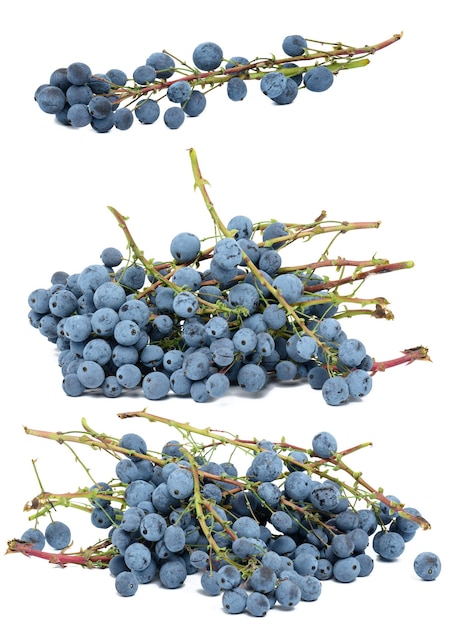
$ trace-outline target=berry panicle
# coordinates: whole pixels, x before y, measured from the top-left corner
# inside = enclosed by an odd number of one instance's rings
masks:
[[[395,562],[403,555],[406,543],[431,526],[418,509],[374,487],[348,463],[350,455],[371,445],[370,441],[341,450],[333,433],[319,430],[308,443],[270,440],[262,437],[247,439],[208,427],[201,428],[146,412],[119,413],[121,419],[141,419],[169,427],[172,433],[163,446],[150,446],[143,436],[132,431],[117,438],[95,431],[83,418],[81,431],[54,432],[25,428],[26,434],[64,444],[87,473],[91,485],[61,494],[45,490],[39,478],[41,493],[24,506],[33,525],[8,543],[7,552],[43,559],[63,567],[78,565],[88,568],[107,569],[113,577],[115,591],[126,598],[135,595],[140,587],[155,582],[168,589],[180,589],[188,577],[197,573],[204,596],[220,596],[222,608],[228,613],[264,616],[274,605],[292,609],[301,602],[319,600],[324,580],[349,583],[372,574],[377,557],[380,562]],[[107,534],[88,548],[73,552],[71,529],[56,516],[70,506],[91,524]],[[85,446],[104,454],[114,464],[97,480],[74,447]],[[440,558],[433,553],[423,552],[414,560],[415,573],[424,580],[433,580],[440,574]]]
[[[283,55],[251,59],[238,55],[227,57],[219,44],[211,41],[201,42],[193,48],[191,65],[166,51],[153,52],[129,73],[116,68],[95,74],[85,62],[76,61],[53,71],[48,80],[35,90],[34,98],[42,111],[55,117],[60,124],[77,128],[88,127],[102,135],[112,129],[129,130],[135,121],[147,127],[161,118],[168,129],[178,129],[189,118],[196,118],[206,109],[207,94],[223,86],[228,99],[233,102],[242,101],[247,96],[249,83],[257,81],[264,96],[278,105],[291,104],[304,89],[313,93],[324,92],[333,85],[335,77],[343,70],[363,67],[368,64],[372,55],[396,42],[402,37],[401,33],[373,46],[355,47],[310,40],[298,35],[287,35],[282,42]]]
[[[272,382],[298,381],[302,387],[319,390],[327,405],[336,406],[367,396],[373,388],[373,375],[399,364],[430,360],[425,346],[405,351],[403,356],[387,361],[378,361],[368,353],[365,342],[353,335],[347,335],[341,323],[343,319],[366,315],[376,319],[394,319],[384,297],[359,297],[358,292],[368,277],[413,268],[413,261],[393,262],[375,257],[357,260],[335,255],[330,252],[339,235],[351,231],[378,228],[381,222],[329,221],[325,213],[306,225],[274,220],[255,223],[246,215],[234,215],[224,221],[220,218],[208,193],[195,151],[190,149],[190,156],[195,183],[213,220],[215,244],[203,249],[203,242],[212,238],[189,232],[175,232],[169,242],[169,261],[156,263],[148,258],[135,240],[124,217],[114,207],[108,207],[127,239],[127,255],[112,246],[102,249],[98,261],[72,274],[56,270],[48,285],[33,289],[28,296],[30,325],[58,348],[58,364],[62,371],[62,390],[72,398],[96,391],[111,399],[140,388],[147,400],[159,400],[170,395],[191,398],[201,404],[234,391],[257,394]],[[322,236],[332,238],[313,262],[288,266],[284,264],[285,248]],[[325,275],[330,269],[335,273],[332,277]]]

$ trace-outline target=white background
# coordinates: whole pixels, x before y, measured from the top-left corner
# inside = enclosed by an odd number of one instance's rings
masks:
[[[3,449],[1,457],[3,484],[1,542],[17,537],[30,525],[22,506],[40,491],[30,461],[35,458],[45,490],[60,492],[91,484],[68,451],[54,443],[24,435],[23,426],[47,430],[77,430],[84,416],[93,428],[117,437],[129,430],[142,433],[154,451],[176,434],[158,425],[118,420],[117,413],[144,409],[160,415],[232,432],[244,438],[281,439],[309,448],[312,436],[322,429],[334,432],[341,450],[368,440],[375,444],[349,460],[373,485],[419,509],[433,527],[419,532],[396,563],[376,562],[373,574],[348,586],[326,581],[319,601],[285,613],[285,620],[333,619],[338,624],[348,624],[354,615],[423,624],[447,601],[452,581],[451,551],[447,543],[451,512],[448,422],[451,417],[448,358],[450,304],[447,256],[451,222],[451,100],[445,3],[412,1],[285,3],[125,2],[67,4],[45,0],[39,3],[13,3],[3,12],[2,167],[2,243],[3,257],[2,328]],[[344,322],[348,335],[360,338],[377,361],[397,357],[403,350],[420,344],[429,347],[432,362],[394,368],[375,377],[373,393],[361,402],[331,409],[306,384],[274,386],[256,397],[233,392],[217,402],[199,405],[186,398],[147,403],[140,393],[114,400],[90,396],[69,399],[63,393],[55,348],[27,324],[27,295],[36,287],[47,287],[56,269],[74,273],[97,261],[102,248],[113,245],[125,251],[125,238],[106,207],[110,204],[129,217],[129,227],[148,257],[168,260],[170,238],[186,229],[204,237],[212,234],[212,224],[199,193],[195,193],[187,149],[195,148],[215,206],[225,222],[235,214],[248,214],[253,221],[273,219],[309,223],[324,209],[332,220],[382,221],[380,229],[350,233],[337,240],[333,253],[350,258],[385,257],[392,261],[414,260],[414,269],[376,277],[365,284],[360,294],[386,297],[396,318],[391,322],[363,317]],[[75,130],[60,126],[33,101],[34,90],[57,68],[82,60],[98,73],[117,66],[129,74],[153,52],[164,49],[190,63],[193,47],[204,40],[217,41],[227,56],[259,57],[282,54],[281,43],[287,34],[357,46],[378,43],[404,30],[403,39],[372,57],[369,67],[340,73],[331,89],[323,94],[303,92],[290,107],[273,107],[253,82],[243,103],[231,103],[221,89],[209,94],[206,112],[172,132],[160,120],[150,127],[135,124],[131,130],[100,135],[87,128]],[[3,604],[20,609],[38,625],[59,618],[70,624],[86,619],[122,620],[133,616],[171,616],[173,622],[202,609],[204,619],[233,620],[222,612],[220,599],[201,596],[197,577],[189,578],[184,588],[171,593],[154,584],[142,587],[133,599],[119,598],[109,573],[70,568],[64,570],[14,554],[1,557]],[[439,553],[444,568],[437,582],[423,584],[411,569],[414,556],[425,549]],[[75,549],[98,540],[98,531],[79,513],[62,510],[55,517],[71,524]],[[99,481],[113,477],[113,462],[107,457],[78,450]],[[293,256],[299,263],[316,260],[327,241],[320,238],[307,245],[294,243]],[[265,618],[274,624],[283,613],[275,609]]]

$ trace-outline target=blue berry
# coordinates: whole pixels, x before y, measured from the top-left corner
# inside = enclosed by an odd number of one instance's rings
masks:
[[[323,92],[332,86],[334,79],[333,73],[325,66],[320,65],[309,70],[304,74],[303,81],[305,86],[309,91],[318,92]]]
[[[135,433],[127,433],[120,438],[119,443],[119,447],[144,455],[147,451],[147,445],[144,439],[139,435]],[[135,461],[138,459],[131,454],[131,459]]]
[[[293,562],[295,571],[299,574],[303,576],[310,575],[315,575],[317,571],[318,567],[319,559],[319,554],[314,553],[312,554],[307,551],[303,552],[303,551],[296,555]]]
[[[297,605],[300,601],[302,596],[300,587],[293,581],[289,579],[283,579],[277,584],[275,591],[275,596],[278,603],[283,606],[287,608],[291,608]]]
[[[124,557],[120,554],[115,554],[109,561],[109,566],[108,564],[109,572],[112,576],[116,578],[121,572],[129,571],[124,561]]]
[[[339,500],[339,494],[337,489],[331,485],[320,483],[313,488],[310,495],[310,500],[316,508],[322,511],[333,511],[338,506]]]
[[[350,372],[346,378],[346,382],[348,386],[349,392],[350,395],[355,398],[361,398],[367,395],[371,391],[373,382],[372,376],[364,369],[357,369]]]
[[[215,574],[215,577],[221,590],[227,590],[236,588],[240,585],[242,581],[242,577],[239,569],[230,564],[226,564],[219,569]]]
[[[87,107],[89,111],[93,118],[99,119],[103,119],[108,117],[112,112],[112,104],[108,99],[101,95],[95,95],[89,100]]]
[[[164,398],[168,393],[170,389],[170,382],[168,376],[160,371],[155,371],[148,374],[143,378],[142,387],[143,392],[146,398],[150,400],[156,400]]]
[[[93,332],[100,337],[113,337],[115,328],[118,322],[120,321],[118,312],[110,307],[101,307],[95,311],[90,318],[86,317],[86,319]],[[68,319],[68,323],[64,325],[64,332],[66,337],[71,338],[75,335],[76,330],[73,328],[73,324]],[[84,327],[81,320],[78,326]],[[91,332],[84,337],[87,339],[91,333]],[[83,337],[82,333],[79,334]]]
[[[305,38],[299,35],[289,35],[284,38],[282,45],[283,51],[289,56],[295,57],[300,56],[304,54],[308,46],[307,42]]]
[[[82,395],[86,391],[86,387],[82,383],[76,373],[69,373],[64,376],[62,383],[62,389],[68,396],[73,397],[78,397]]]
[[[337,406],[343,404],[347,401],[350,394],[350,388],[347,381],[342,376],[334,376],[326,379],[322,385],[322,395],[327,404],[333,406]]]
[[[248,216],[242,215],[236,215],[227,222],[227,229],[231,231],[236,231],[233,237],[237,240],[246,239],[250,239],[253,233],[253,225],[252,221]]]
[[[255,393],[261,390],[266,385],[267,379],[267,375],[264,369],[260,366],[253,363],[247,363],[241,367],[237,375],[237,384],[243,389],[248,392]]]
[[[354,551],[355,547],[354,542],[351,536],[347,534],[339,534],[332,537],[331,544],[333,553],[340,558],[346,558],[352,555]]]
[[[91,514],[91,522],[94,526],[98,528],[105,529],[112,527],[115,522],[115,517],[116,513],[114,508],[110,505],[106,504],[102,509],[98,507],[94,508]]]
[[[106,365],[110,361],[112,353],[112,349],[109,342],[101,338],[93,338],[85,343],[82,353],[83,360],[88,361],[94,361],[102,365]]]
[[[257,289],[253,285],[246,283],[240,283],[235,285],[229,290],[228,297],[228,303],[232,308],[239,307],[244,307],[248,312],[250,314],[254,313],[258,308],[260,296]]]
[[[133,596],[137,592],[139,584],[137,578],[133,572],[129,571],[122,571],[117,574],[115,581],[115,588],[119,595],[125,597],[129,597]]]
[[[356,339],[350,338],[352,339],[347,339],[340,344],[338,350],[338,358],[346,366],[351,368],[358,367],[365,357],[366,355],[366,351],[365,347],[361,341]]]
[[[184,548],[186,541],[185,531],[182,527],[175,524],[171,524],[166,527],[163,539],[166,546],[171,553],[180,553]]]
[[[194,89],[188,99],[184,101],[181,105],[185,113],[190,117],[196,117],[200,115],[204,110],[206,106],[206,95],[199,90]]]
[[[373,548],[377,554],[387,561],[392,561],[398,558],[405,551],[405,542],[403,537],[399,533],[388,531],[380,531],[373,537]]]
[[[180,128],[183,123],[185,119],[185,113],[180,107],[174,106],[168,108],[164,113],[163,120],[167,127],[171,129],[176,129]]]
[[[133,123],[134,119],[133,113],[130,109],[122,107],[124,108],[118,108],[114,113],[113,122],[114,120],[114,126],[119,130],[126,130],[130,129]]]
[[[133,364],[124,364],[117,368],[116,374],[116,378],[120,386],[125,389],[133,389],[139,386],[142,378],[142,373],[139,367]]]
[[[230,100],[235,102],[242,101],[246,97],[247,93],[247,87],[246,83],[242,78],[238,77],[232,77],[227,83],[227,94]]]
[[[287,303],[293,304],[300,300],[303,290],[303,286],[301,281],[296,275],[287,273],[289,274],[282,274],[273,279],[272,286],[279,291]]]
[[[248,595],[246,591],[242,587],[237,587],[237,588],[225,590],[222,596],[222,605],[225,610],[228,614],[240,614],[244,612],[246,608]]]
[[[212,374],[207,378],[206,383],[206,390],[210,397],[217,398],[224,396],[228,391],[230,387],[230,382],[225,373],[217,372]]]
[[[64,92],[58,87],[50,85],[42,89],[41,89],[36,99],[40,109],[46,113],[55,114],[63,111],[66,103],[66,97]]]
[[[206,594],[210,596],[216,596],[221,594],[221,589],[218,581],[213,571],[209,569],[203,572],[200,581],[202,587]]]
[[[227,69],[233,69],[238,68],[238,72],[240,67],[249,64],[249,60],[245,57],[241,56],[233,56],[226,62],[225,67]]]
[[[82,85],[86,83],[91,79],[92,73],[90,67],[86,64],[82,62],[75,62],[68,65],[66,73],[67,79],[71,84],[76,85]]]
[[[69,527],[64,523],[60,521],[56,521],[49,523],[46,527],[44,535],[47,542],[51,547],[57,550],[61,550],[69,546],[71,542],[71,532]]]
[[[48,289],[39,288],[34,290],[29,294],[28,299],[28,304],[33,311],[40,314],[45,314],[49,312],[49,300],[50,294]]]
[[[272,99],[276,104],[283,105],[291,104],[299,94],[299,89],[297,83],[292,76],[291,78],[287,80],[284,89],[282,93]]]
[[[270,98],[276,98],[282,94],[286,86],[287,78],[282,72],[276,71],[270,71],[263,76],[260,81],[260,86],[261,90],[264,94]]]
[[[312,440],[312,446],[314,454],[320,457],[325,459],[329,458],[333,454],[337,452],[337,443],[336,438],[329,432],[325,431],[321,431],[315,435]]]
[[[106,76],[108,77],[112,84],[119,86],[124,86],[127,81],[127,75],[123,70],[114,68],[107,71]]]
[[[195,48],[192,55],[195,66],[201,70],[206,71],[211,71],[219,67],[223,59],[223,52],[220,46],[213,42],[207,42],[199,43]]]
[[[54,315],[61,318],[69,316],[76,312],[78,302],[76,297],[70,290],[63,288],[50,295],[48,303],[50,312]]]
[[[157,74],[156,69],[148,64],[144,64],[146,65],[141,65],[137,67],[134,71],[132,76],[135,82],[141,85],[145,85],[154,82],[156,78]]]
[[[192,473],[185,469],[176,469],[168,476],[167,483],[167,487],[172,497],[182,500],[188,498],[194,493],[194,479]]]
[[[336,561],[333,566],[333,577],[338,581],[344,583],[349,583],[354,581],[360,574],[360,563],[356,557],[351,556],[346,558],[341,558]]]
[[[146,60],[146,64],[152,66],[156,71],[157,77],[163,79],[167,79],[171,77],[174,73],[175,69],[173,60],[171,56],[163,52],[153,52]]]
[[[374,568],[374,561],[370,555],[364,553],[360,553],[355,555],[356,560],[359,562],[360,568],[359,577],[365,577],[371,574]]]
[[[53,86],[57,86],[65,92],[71,84],[67,77],[67,68],[58,68],[51,73],[49,80],[49,84]]]
[[[92,89],[93,93],[98,94],[107,94],[110,90],[110,81],[109,77],[105,74],[100,73],[96,73],[91,76],[88,81],[88,86]]]
[[[170,589],[175,589],[181,587],[185,582],[187,575],[187,569],[181,560],[168,560],[163,562],[159,570],[159,579],[164,587]]]
[[[253,460],[251,466],[251,471],[256,480],[263,482],[270,482],[276,480],[281,473],[283,468],[283,462],[276,452],[269,450],[265,450],[258,453]]]
[[[326,558],[320,557],[318,560],[318,566],[316,571],[314,575],[320,581],[332,579],[333,575],[333,566],[331,561]]]
[[[269,598],[264,594],[259,592],[253,591],[248,595],[246,607],[249,613],[254,616],[261,617],[267,614],[271,607]]]
[[[201,243],[199,238],[194,234],[187,232],[182,232],[177,235],[171,240],[170,247],[170,251],[173,257],[180,263],[190,263],[196,258],[201,248]]]
[[[81,103],[75,103],[69,107],[66,115],[68,121],[70,125],[74,127],[79,128],[87,126],[91,123],[92,119],[92,115],[89,110],[87,104]]]
[[[198,300],[196,296],[192,292],[188,291],[181,291],[173,298],[173,309],[176,314],[183,318],[195,317],[198,307]]]
[[[137,103],[136,107],[134,110],[136,118],[143,124],[153,124],[158,118],[160,114],[160,107],[157,101],[150,98],[146,98],[148,99],[143,99]]]
[[[190,96],[192,89],[188,81],[181,80],[173,82],[168,88],[167,91],[167,97],[171,102],[180,104],[186,101]]]
[[[69,107],[73,106],[77,104],[83,104],[87,106],[94,94],[90,87],[86,84],[81,85],[72,85],[67,89],[66,94],[66,100],[69,106]]]
[[[82,385],[88,389],[95,389],[101,386],[105,379],[105,372],[102,366],[95,361],[87,360],[82,360],[77,369],[77,375]]]
[[[140,328],[138,324],[132,320],[126,319],[120,320],[115,326],[113,334],[115,341],[119,344],[123,346],[133,346],[138,340],[140,336]]]
[[[294,501],[304,502],[311,491],[312,485],[312,480],[305,471],[295,470],[289,473],[284,482],[284,490],[286,495]]]
[[[298,69],[297,73],[296,73],[289,75],[290,80],[295,83],[296,87],[299,87],[301,84],[303,79],[302,72],[297,64],[292,62],[284,62],[281,67],[289,69],[298,68]],[[288,87],[288,83],[291,81],[288,81],[287,85]]]
[[[28,543],[32,544],[33,548],[36,550],[42,550],[44,547],[46,539],[42,531],[37,528],[28,528],[21,536],[21,540]]]
[[[441,571],[441,562],[439,556],[432,552],[426,551],[418,554],[415,558],[413,565],[415,573],[423,580],[429,581],[434,580],[438,577]]]
[[[126,292],[122,286],[113,282],[104,282],[94,291],[93,298],[93,302],[97,309],[106,308],[110,308],[118,311],[126,299]]]

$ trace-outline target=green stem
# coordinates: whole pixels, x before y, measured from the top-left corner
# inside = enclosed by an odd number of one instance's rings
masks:
[[[226,237],[231,237],[232,233],[227,228],[222,221],[216,211],[207,191],[206,186],[210,183],[202,176],[196,152],[193,148],[189,148],[189,153],[194,180],[194,188],[199,190],[202,195],[204,201],[217,229]]]
[[[201,487],[200,472],[197,464],[194,458],[188,451],[184,449],[184,456],[190,461],[190,470],[193,477],[194,487],[193,504],[198,522],[211,548],[219,558],[221,558],[232,565],[237,564],[227,556],[224,549],[219,547],[212,534],[211,530],[206,521],[205,509],[208,510],[210,516],[222,524],[224,528],[233,539],[237,538],[235,534],[228,528],[209,502],[204,498],[201,492]]]
[[[301,449],[283,440],[274,444],[274,449],[285,465],[294,464],[309,474],[336,482],[346,497],[359,501],[363,501],[374,510],[379,518],[379,503],[383,503],[425,530],[430,528],[429,522],[420,515],[414,515],[404,510],[404,504],[394,502],[382,494],[384,490],[373,488],[363,477],[361,472],[355,471],[343,461],[345,457],[358,450],[371,445],[370,442],[351,447],[328,458],[316,457],[311,449]],[[201,486],[204,480],[223,481],[227,480],[232,486],[231,492],[248,490],[256,493],[257,485],[246,477],[232,477],[228,479],[223,475],[213,475],[200,469],[193,454],[181,444],[180,449],[191,465],[186,470],[192,472],[194,483],[194,494],[191,502],[202,530],[212,549],[219,557],[228,558],[213,538],[207,519],[212,519],[221,523],[224,530],[234,538],[228,523],[221,519],[210,502],[203,497]],[[198,454],[207,447],[194,441],[193,436],[200,436],[208,440],[208,446],[215,450],[219,447],[228,447],[255,455],[263,449],[258,441],[242,440],[223,431],[216,431],[209,427],[199,428],[189,424],[140,411],[119,414],[120,419],[140,418],[163,424],[178,431],[184,439]],[[54,433],[26,428],[26,433],[63,443],[68,441],[75,442],[97,449],[104,449],[115,455],[119,453],[126,455],[134,454],[138,458],[147,458],[162,465],[169,460],[157,459],[148,454],[135,453],[118,445],[118,440],[96,432],[82,419],[83,426],[90,436],[78,433]],[[57,505],[71,506],[73,497],[87,497],[86,491],[72,494],[43,494],[34,501],[32,508],[40,509],[44,506],[44,512],[52,501]],[[295,449],[304,450],[311,460],[299,463],[286,453]],[[317,519],[318,512],[310,506],[306,507],[302,503],[300,512],[305,514],[308,521]],[[407,358],[421,356],[421,348],[418,352],[408,351]],[[121,494],[112,486],[113,496],[121,501]],[[342,472],[354,482],[343,480],[338,472]],[[87,511],[87,506],[74,504],[75,508]],[[284,501],[285,506],[294,508],[299,505]],[[282,481],[286,474],[282,473],[281,477]]]
[[[361,474],[354,471],[343,462],[343,455],[359,449],[355,447],[344,452],[340,452],[329,459],[320,459],[316,461],[300,464],[302,468],[323,478],[334,480],[345,490],[358,497],[364,498],[363,494],[358,494],[357,489],[335,478],[323,467],[330,462],[335,470],[340,469],[354,479],[355,483],[367,490],[369,494],[366,498],[369,503],[376,499],[390,506],[390,501],[380,491],[373,488],[362,478]],[[256,452],[261,449],[257,443],[242,441],[218,434],[210,428],[199,429],[187,423],[180,423],[142,411],[138,412],[119,413],[121,419],[133,418],[137,417],[146,419],[151,422],[159,422],[186,432],[200,435],[211,439],[222,445],[231,445]],[[402,514],[426,529],[430,527],[429,523],[423,518],[403,512]],[[392,507],[399,512],[403,510],[404,504],[396,504]],[[282,460],[293,462],[293,460],[281,455]],[[360,448],[371,445],[371,443],[361,444]]]

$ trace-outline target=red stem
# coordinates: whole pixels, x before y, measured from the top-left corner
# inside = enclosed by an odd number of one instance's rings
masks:
[[[403,350],[403,356],[385,361],[377,362],[375,361],[371,370],[372,373],[385,371],[388,368],[404,364],[409,364],[417,360],[431,361],[431,360],[428,354],[428,348],[421,346],[419,346],[414,348]]]
[[[36,557],[47,560],[50,563],[64,567],[69,564],[74,564],[91,567],[96,563],[107,563],[111,560],[111,555],[93,555],[89,558],[86,557],[79,554],[66,554],[65,552],[53,553],[48,552],[35,549],[32,544],[18,540],[13,540],[8,542],[8,549],[7,553],[21,553],[29,557]]]
[[[335,280],[329,281],[315,285],[307,286],[306,291],[311,293],[328,289],[330,289],[359,280],[364,280],[370,275],[387,273],[404,269],[410,269],[412,266],[412,262],[408,261],[404,262],[398,262],[379,265],[369,270],[358,272],[350,276]]]

